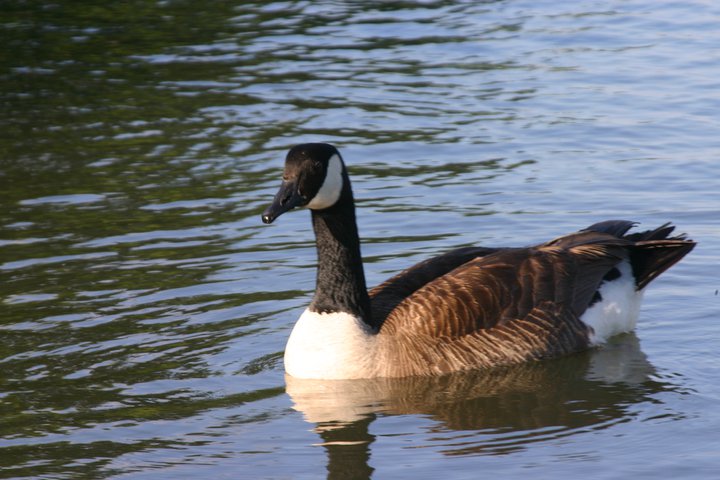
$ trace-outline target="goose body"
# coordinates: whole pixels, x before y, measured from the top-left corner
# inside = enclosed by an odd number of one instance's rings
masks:
[[[464,247],[439,255],[409,268],[368,291],[365,282],[351,184],[340,153],[330,144],[314,143],[295,146],[287,154],[282,185],[261,219],[269,224],[284,212],[306,205],[311,211],[318,255],[317,283],[314,298],[293,328],[285,350],[286,373],[297,378],[336,379],[437,375],[457,371],[520,363],[564,355],[597,345],[616,334],[634,329],[638,317],[642,293],[647,284],[689,252],[696,244],[683,235],[671,236],[673,227],[668,224],[645,232],[627,233],[635,223],[621,220],[606,221],[536,246],[525,248]]]

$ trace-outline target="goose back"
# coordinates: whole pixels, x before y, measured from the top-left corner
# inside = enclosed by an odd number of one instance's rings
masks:
[[[455,249],[437,256],[425,260],[413,266],[406,269],[373,288],[369,292],[372,311],[372,326],[378,330],[388,315],[401,302],[420,288],[432,281],[473,260],[496,252],[501,249],[482,247],[464,247]]]

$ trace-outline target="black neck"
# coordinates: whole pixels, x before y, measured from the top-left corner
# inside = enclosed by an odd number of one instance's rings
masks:
[[[337,203],[330,208],[312,211],[312,220],[316,238],[318,258],[317,281],[315,295],[310,306],[310,310],[323,313],[344,312],[359,316],[365,322],[370,324],[371,320],[370,300],[367,291],[360,249],[360,244],[356,221],[354,203],[350,184],[345,172],[343,172],[344,185],[341,197]]]

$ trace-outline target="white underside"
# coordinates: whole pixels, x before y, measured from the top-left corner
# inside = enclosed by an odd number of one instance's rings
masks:
[[[345,379],[366,378],[376,376],[374,370],[379,365],[376,356],[377,338],[367,325],[358,318],[348,313],[317,313],[306,309],[295,325],[287,343],[284,359],[286,372],[293,377],[309,379]]]
[[[635,287],[635,280],[629,262],[625,261],[617,266],[622,276],[614,280],[604,282],[599,290],[602,300],[596,303],[582,315],[581,320],[592,328],[593,332],[590,337],[591,344],[595,345],[604,343],[611,337],[617,334],[634,330],[639,314],[642,297],[642,291],[637,291]]]

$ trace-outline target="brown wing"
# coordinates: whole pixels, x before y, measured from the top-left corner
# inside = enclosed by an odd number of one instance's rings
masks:
[[[627,247],[633,243],[602,232],[580,232],[576,243],[566,238],[563,245],[546,245],[524,249],[507,249],[467,262],[449,273],[426,284],[400,302],[388,315],[380,330],[380,334],[456,338],[501,326],[507,327],[526,318],[532,311],[536,315],[550,314],[550,305],[555,316],[559,310],[564,315],[580,316],[587,307],[606,273],[628,255]]]
[[[379,327],[391,311],[403,300],[423,286],[439,277],[472,260],[499,251],[495,248],[475,247],[466,247],[456,249],[421,262],[403,271],[370,290],[369,294],[371,298],[373,325]]]
[[[448,337],[439,339],[434,337],[406,335],[383,337],[394,353],[392,362],[383,362],[384,375],[391,377],[402,377],[414,375],[439,375],[468,369],[496,367],[561,356],[582,350],[589,346],[589,328],[574,314],[567,309],[549,302],[543,302],[519,319],[487,329],[481,329],[461,337]]]

